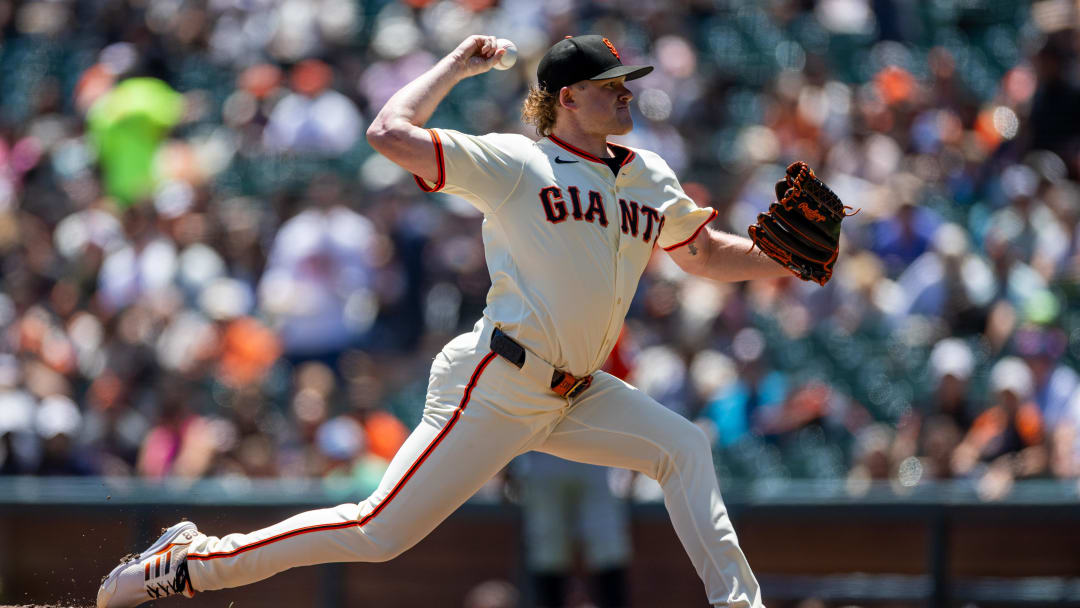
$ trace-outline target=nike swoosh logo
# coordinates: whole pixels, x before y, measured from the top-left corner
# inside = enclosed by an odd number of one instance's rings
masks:
[[[578,163],[576,162],[580,162],[576,160],[564,160],[562,159],[558,156],[557,155],[554,159],[556,163],[561,164]]]

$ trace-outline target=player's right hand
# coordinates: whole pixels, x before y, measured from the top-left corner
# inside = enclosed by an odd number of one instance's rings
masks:
[[[498,62],[500,57],[505,54],[505,50],[498,48],[496,36],[472,35],[467,38],[450,53],[449,57],[464,70],[465,76],[474,76],[488,71]]]

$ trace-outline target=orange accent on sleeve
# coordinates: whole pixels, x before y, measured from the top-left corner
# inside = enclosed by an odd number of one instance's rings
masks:
[[[696,239],[701,230],[703,229],[716,218],[718,214],[717,210],[712,209],[710,216],[698,227],[690,237],[683,241],[664,248],[665,251],[671,251],[689,243]]]
[[[435,149],[435,156],[438,169],[437,180],[433,186],[428,187],[424,179],[418,176],[414,175],[414,179],[422,191],[427,192],[436,192],[441,190],[445,184],[445,168],[443,151],[441,141],[437,132],[433,129],[427,129],[430,135]]]

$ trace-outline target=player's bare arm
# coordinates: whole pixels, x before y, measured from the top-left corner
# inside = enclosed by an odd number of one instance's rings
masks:
[[[679,267],[688,273],[721,282],[734,282],[757,279],[776,278],[790,276],[789,271],[756,248],[749,238],[706,228],[700,232],[694,240],[668,252]]]
[[[843,219],[858,212],[847,205],[801,160],[788,166],[784,176],[775,186],[777,199],[748,229],[749,239],[706,229],[683,247],[669,250],[676,262],[687,272],[721,281],[734,281],[781,276],[788,271],[803,280],[825,285],[831,277],[839,251],[840,227]]]
[[[451,89],[464,78],[488,72],[499,60],[506,50],[498,48],[495,36],[474,35],[467,38],[434,66],[398,91],[384,105],[367,130],[367,139],[374,149],[408,171],[432,182],[438,179],[438,166],[430,136],[423,126]]]

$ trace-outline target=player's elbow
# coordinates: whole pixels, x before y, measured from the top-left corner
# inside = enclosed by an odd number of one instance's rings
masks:
[[[369,126],[366,132],[366,138],[369,144],[377,151],[382,152],[392,145],[393,134],[393,130],[387,125],[386,121],[377,117]]]
[[[414,142],[416,138],[410,136],[416,127],[404,121],[383,120],[378,117],[366,131],[367,140],[374,150],[398,164],[407,163],[412,156],[416,154]]]

